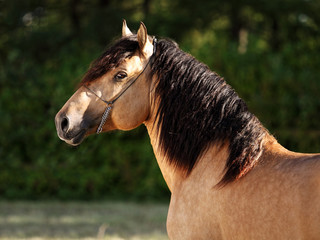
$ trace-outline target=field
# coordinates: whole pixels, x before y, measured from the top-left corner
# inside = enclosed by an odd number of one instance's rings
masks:
[[[131,240],[137,239],[163,240],[167,239],[165,223],[168,208],[168,204],[164,203],[144,203],[122,202],[22,202],[0,202],[0,239],[15,240],[25,239],[40,240],[48,240],[59,239],[63,240],[72,239],[95,239],[118,240],[126,239]]]

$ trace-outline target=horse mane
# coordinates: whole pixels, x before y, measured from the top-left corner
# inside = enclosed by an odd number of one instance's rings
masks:
[[[262,143],[266,130],[255,116],[249,112],[246,104],[231,87],[216,73],[211,71],[207,66],[188,54],[179,49],[176,43],[168,40],[160,40],[157,45],[157,50],[151,65],[151,74],[159,77],[156,85],[156,95],[159,99],[159,107],[157,112],[159,139],[160,146],[169,162],[184,170],[189,174],[192,170],[200,157],[212,144],[220,144],[229,143],[229,155],[225,167],[225,173],[218,185],[222,186],[239,178],[249,172],[255,165],[263,150]]]
[[[139,46],[136,35],[124,38],[121,38],[117,41],[110,47],[101,54],[101,56],[91,63],[90,67],[82,79],[81,84],[86,84],[91,82],[102,76],[112,69],[118,66],[127,58],[129,58],[138,50]]]
[[[157,111],[157,129],[159,133],[159,143],[168,162],[190,174],[192,170],[203,153],[213,144],[229,144],[229,156],[226,163],[224,175],[218,185],[222,186],[243,176],[255,166],[263,150],[262,143],[266,130],[255,116],[249,112],[246,104],[228,84],[219,75],[212,71],[204,64],[200,62],[190,55],[180,50],[177,44],[170,40],[162,39],[157,42],[156,52],[150,63],[150,80],[154,74],[158,79],[156,86],[156,97],[159,101],[159,107]],[[102,54],[98,59],[94,61],[82,80],[82,84],[88,83],[107,73],[110,69],[119,66],[124,59],[133,55],[139,49],[136,34],[119,40]]]

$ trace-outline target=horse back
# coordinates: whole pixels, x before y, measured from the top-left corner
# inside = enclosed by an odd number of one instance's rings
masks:
[[[224,196],[219,200],[223,210],[220,217],[224,219],[229,215],[228,224],[222,224],[224,239],[319,239],[320,235],[320,154],[303,154],[290,152],[287,150],[270,151],[263,156],[260,163],[248,175],[231,185],[220,191]]]
[[[296,222],[296,226],[301,234],[302,239],[318,239],[320,236],[320,154],[309,154],[293,153],[291,152],[284,156],[280,154],[279,159],[274,159],[279,163],[274,166],[275,177],[280,181],[275,186],[275,188],[278,184],[280,195],[278,197],[285,198],[284,202],[287,202],[291,207],[289,211],[285,214],[295,216]],[[292,232],[292,228],[287,230]]]

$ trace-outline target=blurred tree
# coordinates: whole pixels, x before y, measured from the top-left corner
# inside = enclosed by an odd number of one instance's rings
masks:
[[[154,158],[144,127],[129,133],[117,132],[89,138],[86,143],[75,149],[68,147],[57,138],[53,120],[55,114],[72,93],[92,60],[114,39],[120,36],[122,19],[126,19],[131,29],[136,30],[141,20],[146,23],[149,33],[175,39],[185,51],[189,52],[226,78],[248,103],[250,107],[285,146],[292,150],[316,152],[320,149],[320,133],[318,125],[320,110],[319,90],[320,36],[320,1],[316,0],[245,0],[241,1],[181,0],[61,0],[0,0],[0,195],[4,198],[47,198],[52,197],[66,199],[73,197],[84,199],[120,196],[132,196],[136,198],[149,198],[166,197],[168,193]]]

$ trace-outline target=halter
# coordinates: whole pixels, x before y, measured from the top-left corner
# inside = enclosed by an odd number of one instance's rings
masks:
[[[155,37],[153,40],[153,53],[150,57],[148,62],[144,68],[135,79],[134,79],[129,83],[127,87],[122,90],[114,99],[109,101],[105,100],[101,97],[97,95],[94,91],[89,88],[88,86],[84,85],[83,86],[96,96],[98,98],[106,104],[107,104],[107,106],[102,116],[101,122],[100,123],[97,129],[96,133],[98,134],[102,132],[102,129],[107,119],[112,108],[114,103],[134,84],[144,72],[148,66],[150,62],[152,57],[155,55],[156,49],[157,40]]]

